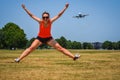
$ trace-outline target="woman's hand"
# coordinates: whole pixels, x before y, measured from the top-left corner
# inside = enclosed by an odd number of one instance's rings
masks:
[[[23,4],[22,3],[22,8],[25,9],[25,5]]]
[[[67,9],[69,5],[67,2],[65,6]]]

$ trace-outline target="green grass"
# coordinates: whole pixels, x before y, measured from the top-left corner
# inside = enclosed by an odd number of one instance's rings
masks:
[[[19,63],[14,63],[14,59],[19,56],[22,52],[24,50],[17,50],[13,51],[7,50],[0,50],[0,80],[119,80],[120,78],[120,51],[109,50],[70,50],[73,54],[78,53],[82,54],[81,55],[81,57],[79,60],[75,61],[74,61],[66,56],[55,50],[36,50],[30,54],[30,55],[25,58]]]

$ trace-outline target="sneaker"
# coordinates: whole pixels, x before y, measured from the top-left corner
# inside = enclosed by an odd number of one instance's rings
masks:
[[[75,60],[79,59],[80,55],[78,54],[76,54],[73,60],[75,61]]]
[[[13,60],[17,63],[20,62],[19,58],[17,58]]]

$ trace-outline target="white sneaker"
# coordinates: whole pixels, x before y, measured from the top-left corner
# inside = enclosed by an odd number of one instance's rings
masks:
[[[17,58],[13,60],[17,63],[20,62],[19,58]]]
[[[75,61],[75,60],[79,59],[80,55],[79,54],[75,54],[75,56],[73,60]]]

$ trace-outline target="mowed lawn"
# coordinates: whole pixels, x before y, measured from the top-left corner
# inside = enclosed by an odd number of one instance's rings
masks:
[[[36,50],[30,54],[30,55],[25,58],[19,63],[15,63],[14,60],[14,59],[20,55],[23,50],[17,50],[13,51],[9,50],[0,50],[0,80],[120,80],[120,51],[110,50],[111,51],[105,50],[69,50],[74,54],[79,53],[81,56],[79,60],[75,61],[74,61],[68,57],[53,49],[54,50]]]

